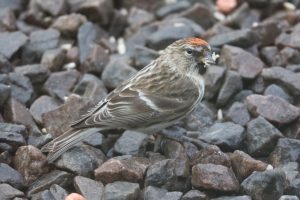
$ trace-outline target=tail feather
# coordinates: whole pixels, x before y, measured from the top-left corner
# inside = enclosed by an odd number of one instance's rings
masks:
[[[65,152],[70,149],[85,138],[94,133],[101,130],[102,129],[96,128],[88,128],[86,129],[70,129],[64,133],[42,147],[42,152],[49,152],[47,159],[48,162],[51,163],[54,161]]]

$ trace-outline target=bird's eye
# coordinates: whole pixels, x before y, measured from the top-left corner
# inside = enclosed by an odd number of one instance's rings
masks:
[[[192,49],[188,48],[187,50],[186,48],[186,53],[190,55],[193,53]]]

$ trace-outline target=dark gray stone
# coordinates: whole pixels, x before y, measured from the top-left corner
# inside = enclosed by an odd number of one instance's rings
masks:
[[[66,0],[35,0],[36,4],[38,5],[40,9],[48,14],[53,15],[51,16],[56,16],[64,14],[67,10],[67,5]]]
[[[0,107],[4,104],[10,95],[11,91],[11,89],[9,85],[1,84],[0,82]]]
[[[188,1],[179,1],[179,2],[168,4],[165,5],[159,8],[156,12],[156,16],[159,18],[163,18],[171,14],[174,14],[187,9],[191,6],[191,3]]]
[[[280,124],[284,124],[292,122],[300,116],[300,109],[291,104],[279,97],[269,95],[265,96],[253,94],[247,97],[247,102],[246,102],[248,109],[254,116],[258,116],[259,115],[263,117],[269,121]]]
[[[210,199],[213,200],[252,200],[251,196],[245,195],[241,196],[224,196],[216,198]]]
[[[11,89],[11,96],[13,97],[25,105],[29,104],[33,96],[34,92],[33,87],[31,83],[30,79],[20,74],[16,73],[10,73],[9,76],[10,83]]]
[[[93,175],[93,171],[104,162],[105,156],[102,152],[102,151],[93,147],[86,145],[80,145],[82,146],[77,146],[69,150],[63,154],[62,155],[55,163],[55,164],[58,168],[73,172],[77,175],[83,176],[90,177]]]
[[[134,59],[135,68],[137,68],[139,70],[143,68],[149,64],[159,56],[159,54],[158,52],[148,48],[141,46],[136,46],[135,48],[135,52],[133,57]]]
[[[60,71],[63,65],[65,57],[66,52],[62,49],[60,48],[56,48],[58,49],[52,49],[45,51],[41,59],[41,64],[45,66],[52,72],[56,71]]]
[[[14,188],[8,184],[0,184],[0,189],[1,199],[6,200],[12,199],[15,198],[14,200],[16,199],[16,200],[18,199],[14,197],[20,197],[24,196],[24,193],[21,191]]]
[[[98,148],[100,148],[103,143],[104,145],[105,139],[104,135],[98,132],[97,132],[93,134],[92,134],[83,140],[83,142],[91,146]]]
[[[250,119],[250,115],[245,104],[244,103],[236,102],[229,108],[229,109],[226,115],[226,119],[228,119],[232,121],[237,124],[241,125],[242,126],[246,125],[247,123]]]
[[[207,200],[208,197],[207,196],[205,193],[198,190],[193,190],[195,189],[188,191],[182,198],[182,200]]]
[[[48,68],[44,65],[37,64],[33,64],[31,65],[19,66],[15,68],[15,72],[18,74],[20,74],[27,77],[31,80],[32,84],[40,84],[44,82],[48,77],[50,72],[49,72]]]
[[[49,191],[51,195],[52,195],[55,200],[59,200],[64,199],[66,198],[68,193],[67,192],[65,189],[60,186],[56,184],[54,184],[50,187]]]
[[[285,64],[283,65],[292,64],[299,64],[300,62],[300,52],[297,50],[290,47],[286,47],[284,48],[280,51],[280,55],[283,63]]]
[[[116,182],[107,184],[105,187],[104,192],[104,197],[102,197],[106,200],[125,200],[138,199],[140,194],[140,189],[138,184],[136,183],[134,183],[117,181]]]
[[[51,185],[56,184],[62,187],[64,187],[68,186],[72,183],[73,179],[73,175],[67,172],[62,171],[58,170],[54,170],[47,174],[46,174],[38,179],[34,182],[30,186],[28,189],[27,194],[31,196],[32,194],[40,192],[51,187]]]
[[[0,54],[4,55],[6,58],[10,59],[21,47],[25,45],[28,39],[28,37],[21,32],[19,31],[15,32],[8,33],[10,32],[8,32],[0,33]]]
[[[145,10],[134,7],[132,7],[129,12],[127,19],[127,22],[131,29],[133,30],[137,29],[146,24],[149,23],[155,19],[155,18],[154,14],[149,12]]]
[[[211,190],[227,192],[231,192],[238,191],[239,189],[239,184],[232,170],[231,169],[221,165],[207,164],[197,164],[192,167],[192,186],[196,188],[202,188]]]
[[[241,187],[244,192],[249,195],[254,199],[258,200],[273,199],[279,199],[280,196],[283,195],[285,184],[285,175],[283,171],[277,170],[267,170],[263,172],[254,172],[246,179],[241,183]]]
[[[205,76],[205,99],[211,100],[212,99],[216,96],[221,87],[225,72],[225,67],[216,66],[212,65],[214,66],[209,66],[204,76]]]
[[[12,168],[8,165],[4,163],[0,163],[0,183],[6,183],[10,185],[19,189],[24,187],[25,185],[24,179],[22,175],[19,172]]]
[[[273,84],[269,85],[266,89],[265,88],[264,95],[270,95],[277,96],[291,103],[293,103],[293,97],[286,92],[283,88],[275,84]]]
[[[277,66],[284,65],[283,61],[282,60],[278,48],[274,46],[268,46],[263,48],[262,48],[260,52],[262,59],[270,66]]]
[[[257,23],[259,24],[251,29],[257,34],[258,38],[259,38],[258,43],[261,46],[265,46],[274,45],[275,40],[280,33],[282,32],[282,28],[278,22],[278,21],[273,20],[275,21],[264,21],[260,23]]]
[[[80,176],[76,176],[74,179],[74,186],[77,192],[83,195],[86,199],[91,200],[97,200],[102,199],[104,191],[104,185],[99,181],[95,181],[91,179],[84,177]]]
[[[1,54],[0,55],[0,73],[8,73],[13,71],[13,67],[11,63],[10,63],[6,57]]]
[[[240,148],[242,142],[245,136],[244,129],[243,127],[237,124],[235,124],[231,122],[226,122],[222,123],[216,123],[205,131],[204,133],[199,136],[199,139],[203,140],[208,143],[217,145],[221,148],[227,150],[234,150]]]
[[[224,82],[219,92],[217,99],[217,105],[222,106],[226,105],[226,104],[230,99],[230,98],[238,92],[243,88],[243,84],[241,78],[237,72],[233,71],[227,71]]]
[[[300,23],[299,23],[295,25],[292,30],[291,33],[282,32],[276,39],[275,43],[277,46],[284,47],[286,46],[291,47],[297,49],[299,49],[300,47],[300,43],[299,39],[300,35]]]
[[[145,154],[146,150],[146,145],[148,141],[148,135],[145,134],[140,132],[131,131],[127,130],[122,135],[116,142],[114,146],[114,150],[117,154],[126,155],[137,155],[141,156]]]
[[[5,143],[11,146],[11,147],[14,152],[17,148],[18,147],[26,144],[24,137],[27,133],[26,127],[22,125],[11,124],[7,123],[0,123],[0,141],[1,143]]]

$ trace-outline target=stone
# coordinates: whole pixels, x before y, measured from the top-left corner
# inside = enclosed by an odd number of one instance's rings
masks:
[[[218,146],[212,145],[208,145],[208,146],[200,150],[191,161],[191,165],[202,164],[208,164],[223,165],[227,167],[231,167],[231,162],[229,156],[220,150]]]
[[[225,122],[223,123],[216,123],[205,131],[204,133],[199,136],[199,140],[200,139],[210,144],[213,144],[218,146],[222,149],[227,150],[234,150],[240,148],[240,147],[245,136],[244,129],[243,127],[237,124],[235,124],[231,122]]]
[[[0,55],[0,73],[8,73],[13,71],[13,69],[12,65],[8,60],[6,57],[1,54]]]
[[[279,200],[298,200],[300,199],[296,196],[290,195],[284,195],[280,197]]]
[[[62,187],[65,187],[70,185],[73,181],[73,175],[67,172],[62,171],[58,170],[54,170],[49,173],[44,175],[31,184],[29,188],[28,189],[27,194],[30,195],[40,192],[48,188],[50,188],[51,185],[56,184]]]
[[[224,45],[230,45],[239,47],[244,48],[249,47],[253,45],[257,42],[258,39],[256,34],[252,31],[249,29],[242,29],[240,30],[236,30],[218,34],[212,37],[208,40],[208,43],[213,47],[221,47]]]
[[[62,14],[66,13],[67,9],[67,5],[65,0],[36,0],[35,3],[39,6],[41,10],[53,16],[58,16]]]
[[[60,37],[60,33],[57,30],[49,28],[51,29],[44,30],[40,30],[32,32],[30,35],[29,43],[28,43],[24,46],[24,50],[22,52],[22,59],[24,63],[28,64],[36,62],[39,62],[44,52],[48,50],[57,48],[59,44]]]
[[[221,88],[217,97],[217,105],[222,106],[226,105],[226,104],[229,100],[229,99],[243,88],[243,84],[241,78],[237,72],[233,71],[229,70],[231,71],[227,71],[224,82]]]
[[[291,103],[293,103],[293,97],[281,87],[275,84],[272,84],[270,85],[265,89],[264,94],[265,96],[270,95],[276,96],[281,98]]]
[[[137,70],[132,67],[127,63],[128,61],[128,59],[127,58],[119,57],[114,57],[116,58],[111,58],[110,62],[108,63],[104,69],[102,74],[101,77],[105,86],[110,89],[113,89],[120,85],[123,81],[127,80],[135,74],[137,73]]]
[[[3,183],[5,184],[0,184],[0,191],[1,197],[3,200],[7,200],[15,198],[14,199],[14,200],[18,200],[18,199],[14,197],[21,197],[25,196],[23,192],[19,190],[16,189],[8,184]]]
[[[199,103],[193,112],[185,118],[184,119],[184,126],[187,130],[192,131],[203,131],[203,129],[212,125],[216,119],[214,110],[212,110],[209,106],[204,103]]]
[[[183,11],[187,9],[191,6],[191,3],[187,1],[179,1],[179,2],[167,4],[159,8],[158,9],[156,12],[156,16],[159,18],[163,18],[171,14],[175,14],[181,12],[179,11]]]
[[[299,49],[300,47],[299,35],[300,33],[300,23],[297,23],[293,28],[290,34],[285,32],[283,32],[276,38],[275,43],[278,46],[283,47],[287,46],[292,48]]]
[[[90,177],[93,175],[93,171],[104,162],[105,158],[105,156],[102,152],[102,151],[93,147],[86,145],[80,145],[82,146],[77,146],[69,150],[63,154],[61,156],[56,162],[55,160],[55,166],[56,166],[61,169],[64,169],[71,172],[81,176]]]
[[[44,96],[41,96],[34,101],[30,107],[30,110],[29,110],[36,123],[40,124],[39,125],[43,124],[42,117],[43,114],[55,109],[59,106],[59,104],[55,98],[46,95],[42,95]]]
[[[60,71],[64,63],[64,60],[66,56],[66,52],[63,49],[59,48],[55,48],[57,49],[52,49],[45,51],[41,59],[41,63],[42,65],[47,67],[51,72]]]
[[[55,98],[58,98],[62,100],[71,94],[71,91],[79,79],[80,75],[80,73],[76,70],[70,70],[68,71],[64,71],[51,73],[51,74],[47,80],[44,84],[43,89],[46,93]]]
[[[128,12],[124,10],[120,9],[122,10],[114,10],[114,12],[112,20],[110,22],[110,26],[108,31],[110,35],[116,38],[122,37],[125,29],[128,25],[127,22]]]
[[[107,183],[111,183],[117,181],[124,181],[140,183],[143,181],[144,176],[147,169],[150,164],[150,162],[148,159],[140,157],[136,157],[120,156],[122,157],[118,157],[112,158],[105,162],[95,170],[95,178],[105,184]]]
[[[187,159],[187,154],[184,147],[181,143],[174,140],[169,139],[165,138],[161,138],[160,145],[161,145],[160,149],[163,155],[164,155],[168,158],[177,159],[175,158],[182,159]],[[175,126],[174,128],[172,127],[170,127],[161,131],[161,132],[166,133],[167,131],[169,132],[168,135],[177,135],[179,131],[179,133],[180,135],[185,133],[185,130]],[[175,130],[178,129],[180,130]]]
[[[295,73],[289,70],[285,69],[281,67],[273,67],[269,68],[263,69],[262,73],[262,77],[267,80],[276,82],[283,86],[287,89],[294,95],[300,95],[300,75],[299,73]]]
[[[65,199],[67,196],[67,191],[65,189],[58,185],[57,184],[53,184],[50,188],[49,191],[51,195],[52,195],[54,199]]]
[[[10,73],[9,76],[11,91],[11,96],[16,99],[23,104],[28,105],[31,100],[34,94],[33,86],[32,85],[29,78],[26,77],[20,74],[14,73]]]
[[[289,162],[298,162],[299,164],[300,154],[300,141],[296,139],[282,138],[278,140],[278,142],[270,156],[270,159],[273,166],[277,167],[288,163]]]
[[[252,200],[250,196],[246,195],[242,195],[244,196],[223,196],[218,198],[214,198],[210,200]]]
[[[136,29],[140,28],[142,26],[147,24],[151,22],[155,19],[154,14],[150,13],[145,10],[134,7],[132,7],[129,12],[127,19],[127,22],[131,29],[135,30]]]
[[[3,105],[10,96],[11,90],[10,86],[5,84],[0,83],[0,107]]]
[[[256,24],[258,25],[252,28],[252,29],[257,35],[259,39],[258,42],[260,46],[269,46],[274,44],[275,40],[278,36],[281,33],[282,29],[277,21],[263,21],[263,22]]]
[[[247,103],[246,103],[249,111],[255,116],[259,115],[271,122],[282,124],[290,123],[291,122],[300,116],[300,109],[296,107],[279,97],[269,95],[265,96],[254,94],[247,97]]]
[[[249,195],[254,199],[258,200],[273,199],[279,199],[280,196],[283,195],[285,183],[285,175],[283,171],[277,170],[267,170],[263,172],[254,172],[246,179],[241,183],[241,187],[244,192]]]
[[[208,197],[207,196],[205,193],[198,190],[193,189],[193,190],[188,191],[187,193],[183,195],[182,200],[207,200]]]
[[[264,78],[263,80],[263,77],[259,75],[259,76],[254,79],[250,85],[249,88],[250,89],[255,93],[260,94],[262,94],[266,87],[266,82]]]
[[[9,9],[1,9],[0,12],[0,31],[3,32],[10,32],[16,30],[16,17],[13,11],[14,10],[7,8]]]
[[[145,186],[150,186],[148,185],[165,188],[168,190],[175,191],[184,191],[187,187],[187,183],[189,175],[189,164],[187,159],[183,160],[179,159],[167,159],[156,162],[148,167],[148,168],[145,179]]]
[[[144,188],[143,195],[143,199],[146,200],[153,200],[160,199],[169,191],[165,189],[152,186],[148,186]]]
[[[233,122],[242,126],[246,125],[247,123],[250,119],[250,115],[245,104],[244,103],[236,102],[232,104],[232,105],[229,109],[227,113],[225,118]]]
[[[239,181],[243,181],[246,178],[254,171],[263,171],[267,169],[268,164],[265,163],[259,160],[256,160],[247,154],[242,151],[236,150],[230,156],[232,167]]]
[[[153,50],[146,47],[140,46],[136,46],[135,48],[135,52],[133,56],[135,67],[135,68],[139,70],[143,68],[149,64],[159,56],[159,54],[158,52]]]
[[[222,47],[219,63],[224,64],[224,65],[229,67],[230,69],[238,71],[239,75],[243,78],[250,79],[254,79],[259,74],[260,74],[264,66],[264,63],[257,57],[246,51],[241,48],[228,45],[226,45]]]
[[[300,185],[299,168],[299,162],[287,162],[289,163],[280,166],[279,168],[281,168],[284,172],[286,176],[286,185],[284,193],[287,194],[299,196],[300,194]]]
[[[80,27],[78,31],[77,37],[79,49],[80,61],[81,65],[80,67],[82,71],[86,72],[101,73],[108,62],[109,58],[104,48],[97,44],[96,41],[103,37],[107,37],[107,33],[104,32],[104,31],[94,24],[90,22],[84,22]]]
[[[105,187],[104,192],[104,194],[103,198],[106,200],[123,200],[138,199],[140,194],[140,189],[138,184],[136,183],[134,183],[117,181],[116,182],[107,184]]]
[[[10,59],[21,47],[25,45],[28,39],[28,37],[21,32],[19,31],[15,31],[17,32],[6,32],[0,33],[0,54],[1,54],[7,58]]]
[[[72,14],[64,15],[60,16],[53,22],[52,27],[60,31],[61,34],[65,36],[69,36],[73,37],[76,36],[77,33],[80,26],[87,21],[86,17],[80,14],[74,13],[70,13]]]
[[[185,38],[193,36],[200,35],[204,32],[201,26],[198,25],[194,22],[185,18],[170,18],[172,19],[167,19],[157,24],[158,28],[156,31],[149,35],[149,36],[146,40],[146,42],[150,48],[157,50],[161,50],[168,46],[170,44],[179,39]],[[169,34],[169,33],[173,33],[174,34]]]
[[[208,67],[207,71],[204,76],[205,78],[205,99],[210,100],[214,98],[216,96],[222,85],[223,80],[225,73],[225,69],[224,67],[212,65],[213,66]]]
[[[94,147],[102,149],[101,148],[101,147],[104,143],[106,138],[105,139],[104,135],[98,132],[97,132],[95,133],[94,133],[89,136],[87,136],[84,140],[83,138],[83,143],[87,144]]]
[[[25,185],[24,179],[22,175],[19,172],[12,168],[8,165],[4,163],[0,163],[0,182],[1,184],[5,183],[10,185],[16,188],[20,189],[24,187]]]
[[[263,48],[262,48],[260,52],[261,52],[261,56],[264,61],[270,66],[277,66],[284,65],[283,60],[282,61],[278,48],[274,46],[268,46]]]
[[[232,170],[231,169],[221,165],[207,164],[197,164],[192,167],[192,186],[196,188],[201,188],[225,192],[234,192],[239,190],[239,184]]]
[[[114,146],[114,150],[117,154],[126,155],[136,155],[141,156],[145,154],[147,141],[148,141],[148,135],[145,134],[140,132],[126,130],[122,135],[116,142]]]
[[[48,170],[46,166],[46,157],[40,150],[33,146],[29,145],[27,146],[22,146],[18,148],[14,157],[13,161],[15,169],[22,174],[25,180],[26,185],[29,185],[43,174],[47,173]]]
[[[280,52],[280,54],[282,61],[283,63],[284,61],[284,65],[291,64],[298,64],[300,61],[300,52],[298,50],[288,47],[283,48]]]
[[[81,176],[76,176],[74,179],[74,186],[77,192],[78,192],[83,195],[86,199],[91,200],[97,200],[102,198],[104,191],[104,186],[101,182],[97,181]]]
[[[23,137],[27,135],[27,131],[25,126],[24,125],[20,125],[7,123],[0,123],[0,140],[1,144],[2,142],[7,144],[11,146],[13,148],[14,152],[17,148],[18,147],[26,144],[25,138]]]
[[[279,138],[283,137],[283,136],[279,130],[266,120],[262,117],[261,118],[260,116],[255,119],[251,120],[247,125],[246,135],[246,139],[245,142],[249,153],[254,156],[268,156],[274,148]]]
[[[32,64],[34,65],[29,65],[19,66],[15,68],[15,72],[24,76],[28,77],[33,85],[38,84],[40,84],[44,82],[48,77],[50,72],[49,71],[47,67],[43,65],[37,64]]]

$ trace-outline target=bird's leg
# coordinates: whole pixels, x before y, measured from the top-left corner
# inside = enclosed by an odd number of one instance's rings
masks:
[[[173,140],[177,141],[181,143],[185,142],[189,142],[195,145],[199,148],[201,149],[207,147],[209,144],[199,139],[194,138],[186,136],[182,134],[175,131],[174,132],[166,131],[160,131],[156,134],[158,134],[167,138]]]

